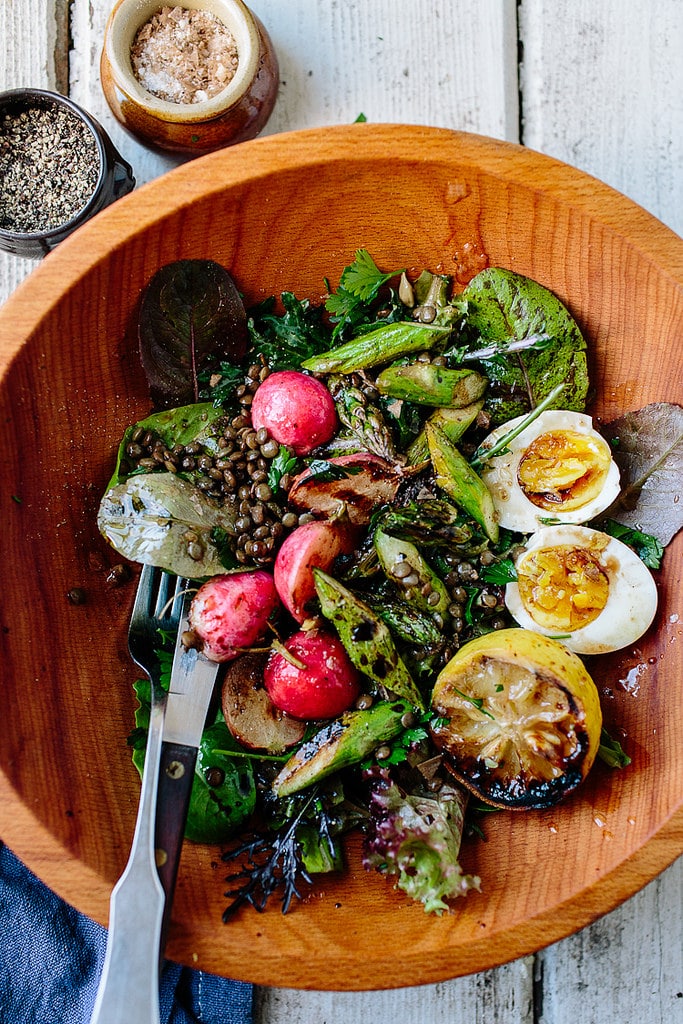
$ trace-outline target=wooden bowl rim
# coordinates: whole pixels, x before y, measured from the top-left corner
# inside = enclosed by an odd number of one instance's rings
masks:
[[[538,190],[600,222],[621,237],[683,289],[683,239],[642,208],[606,184],[562,162],[515,144],[464,132],[418,126],[361,124],[294,131],[255,140],[193,160],[146,184],[101,213],[48,255],[0,309],[0,380],[10,373],[14,357],[59,302],[77,286],[79,279],[160,219],[159,195],[163,194],[164,219],[193,204],[203,168],[221,171],[204,176],[212,185],[201,194],[221,193],[247,180],[253,181],[324,164],[385,159],[420,164],[420,145],[430,142],[429,160],[449,161],[455,154],[462,165],[469,165],[490,176],[533,190],[534,173],[543,170],[543,185]],[[672,863],[683,850],[683,802],[643,845],[593,885],[580,906],[573,905],[573,917],[569,929],[558,906],[526,922],[523,936],[514,926],[473,944],[463,966],[445,962],[443,955],[421,973],[420,982],[432,982],[497,966],[563,938],[619,905]],[[108,905],[109,888],[93,869],[74,858],[19,798],[6,775],[0,770],[2,837],[35,874],[76,907],[85,892],[90,905]],[[371,971],[349,980],[349,988],[400,987],[391,968],[393,956],[387,952],[386,980],[378,982],[382,967],[376,962]],[[303,988],[325,987],[324,977],[312,983],[304,978],[293,983]],[[226,972],[238,977],[233,965],[226,965]],[[101,217],[106,217],[107,231],[102,231]]]

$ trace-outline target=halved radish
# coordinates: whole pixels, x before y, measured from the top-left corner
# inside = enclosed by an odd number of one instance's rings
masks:
[[[318,567],[328,572],[339,554],[348,554],[354,550],[358,531],[346,520],[331,521],[317,520],[297,527],[284,541],[277,555],[274,566],[274,576],[275,586],[282,602],[296,621],[302,624],[309,615],[308,604],[316,593],[312,569]]]

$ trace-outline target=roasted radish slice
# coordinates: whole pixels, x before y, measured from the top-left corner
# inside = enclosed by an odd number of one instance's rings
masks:
[[[329,458],[328,463],[333,469],[333,479],[326,473],[319,474],[307,469],[295,479],[289,492],[288,500],[296,509],[308,511],[320,517],[332,517],[344,510],[352,523],[362,525],[369,523],[374,508],[394,500],[402,478],[393,465],[379,456],[367,452]]]
[[[213,577],[201,586],[192,600],[188,617],[190,629],[201,641],[203,654],[210,660],[220,662],[234,660],[244,649],[252,646],[266,635],[269,620],[280,604],[272,574],[261,570],[225,574]]]
[[[303,740],[305,732],[305,723],[289,716],[274,705],[263,685],[263,671],[268,654],[256,653],[244,653],[227,668],[222,688],[222,711],[228,728],[233,737],[246,749],[261,751],[273,755],[279,755]]]
[[[297,632],[287,641],[282,652],[274,650],[269,657],[264,673],[265,686],[275,706],[297,718],[311,720],[332,718],[351,708],[361,691],[359,674],[352,664],[341,642],[332,634],[319,630]]]
[[[487,804],[514,810],[542,809],[553,805],[576,789],[591,768],[600,742],[602,720],[598,691],[579,657],[557,641],[520,628],[491,632],[466,643],[442,670],[433,689],[432,706],[436,717],[432,732],[434,742],[444,755],[444,763],[457,779]]]

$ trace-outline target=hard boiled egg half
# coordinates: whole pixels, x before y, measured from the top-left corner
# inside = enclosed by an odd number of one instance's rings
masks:
[[[612,503],[619,493],[619,471],[612,457],[609,445],[594,428],[591,417],[582,413],[563,410],[547,410],[507,443],[505,453],[491,458],[484,464],[481,475],[491,493],[500,525],[505,528],[524,533],[531,533],[549,519],[565,523],[584,523],[595,517]],[[519,417],[504,424],[492,432],[482,444],[482,450],[490,448],[519,425],[526,417]]]
[[[657,606],[657,591],[653,577],[638,556],[624,543],[601,532],[577,525],[563,525],[543,528],[532,535],[526,547],[516,560],[517,581],[506,586],[505,601],[508,609],[518,625],[544,635],[556,637],[571,650],[580,654],[599,654],[620,649],[633,643],[648,629],[654,618]]]

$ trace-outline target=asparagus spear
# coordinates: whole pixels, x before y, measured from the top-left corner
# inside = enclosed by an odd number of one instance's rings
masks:
[[[428,422],[425,426],[432,461],[436,475],[436,484],[443,490],[459,505],[463,508],[480,524],[491,541],[495,543],[498,539],[499,530],[492,497],[485,484],[458,450],[435,424]]]
[[[452,369],[427,362],[417,363],[389,366],[380,373],[375,382],[375,386],[382,394],[424,405],[442,408],[463,408],[483,397],[488,383],[487,378],[475,371],[463,369]]]
[[[379,619],[369,607],[344,586],[322,570],[314,567],[313,572],[317,594],[323,615],[333,623],[352,662],[358,670],[370,678],[384,690],[399,697],[424,710],[424,700],[396,648],[387,625]]]
[[[350,711],[326,725],[291,756],[273,782],[274,793],[279,797],[285,797],[297,792],[339,770],[360,762],[380,745],[392,739],[403,731],[405,716],[411,712],[411,705],[406,700],[377,702],[368,709]]]
[[[483,398],[461,409],[436,409],[431,415],[427,421],[438,426],[452,443],[456,444],[476,419],[484,404]],[[429,459],[429,447],[425,430],[423,428],[407,450],[407,461],[408,465],[417,465]]]
[[[451,333],[451,327],[417,324],[407,321],[400,321],[395,323],[385,324],[342,345],[321,354],[310,357],[301,364],[302,368],[316,374],[349,373],[390,362],[404,355],[431,349],[445,341]]]
[[[334,399],[339,419],[346,429],[337,443],[343,445],[345,441],[359,450],[372,452],[391,462],[395,461],[397,456],[395,445],[390,431],[379,408],[365,397],[360,389],[346,382],[342,377],[335,376],[328,379],[328,387]]]

